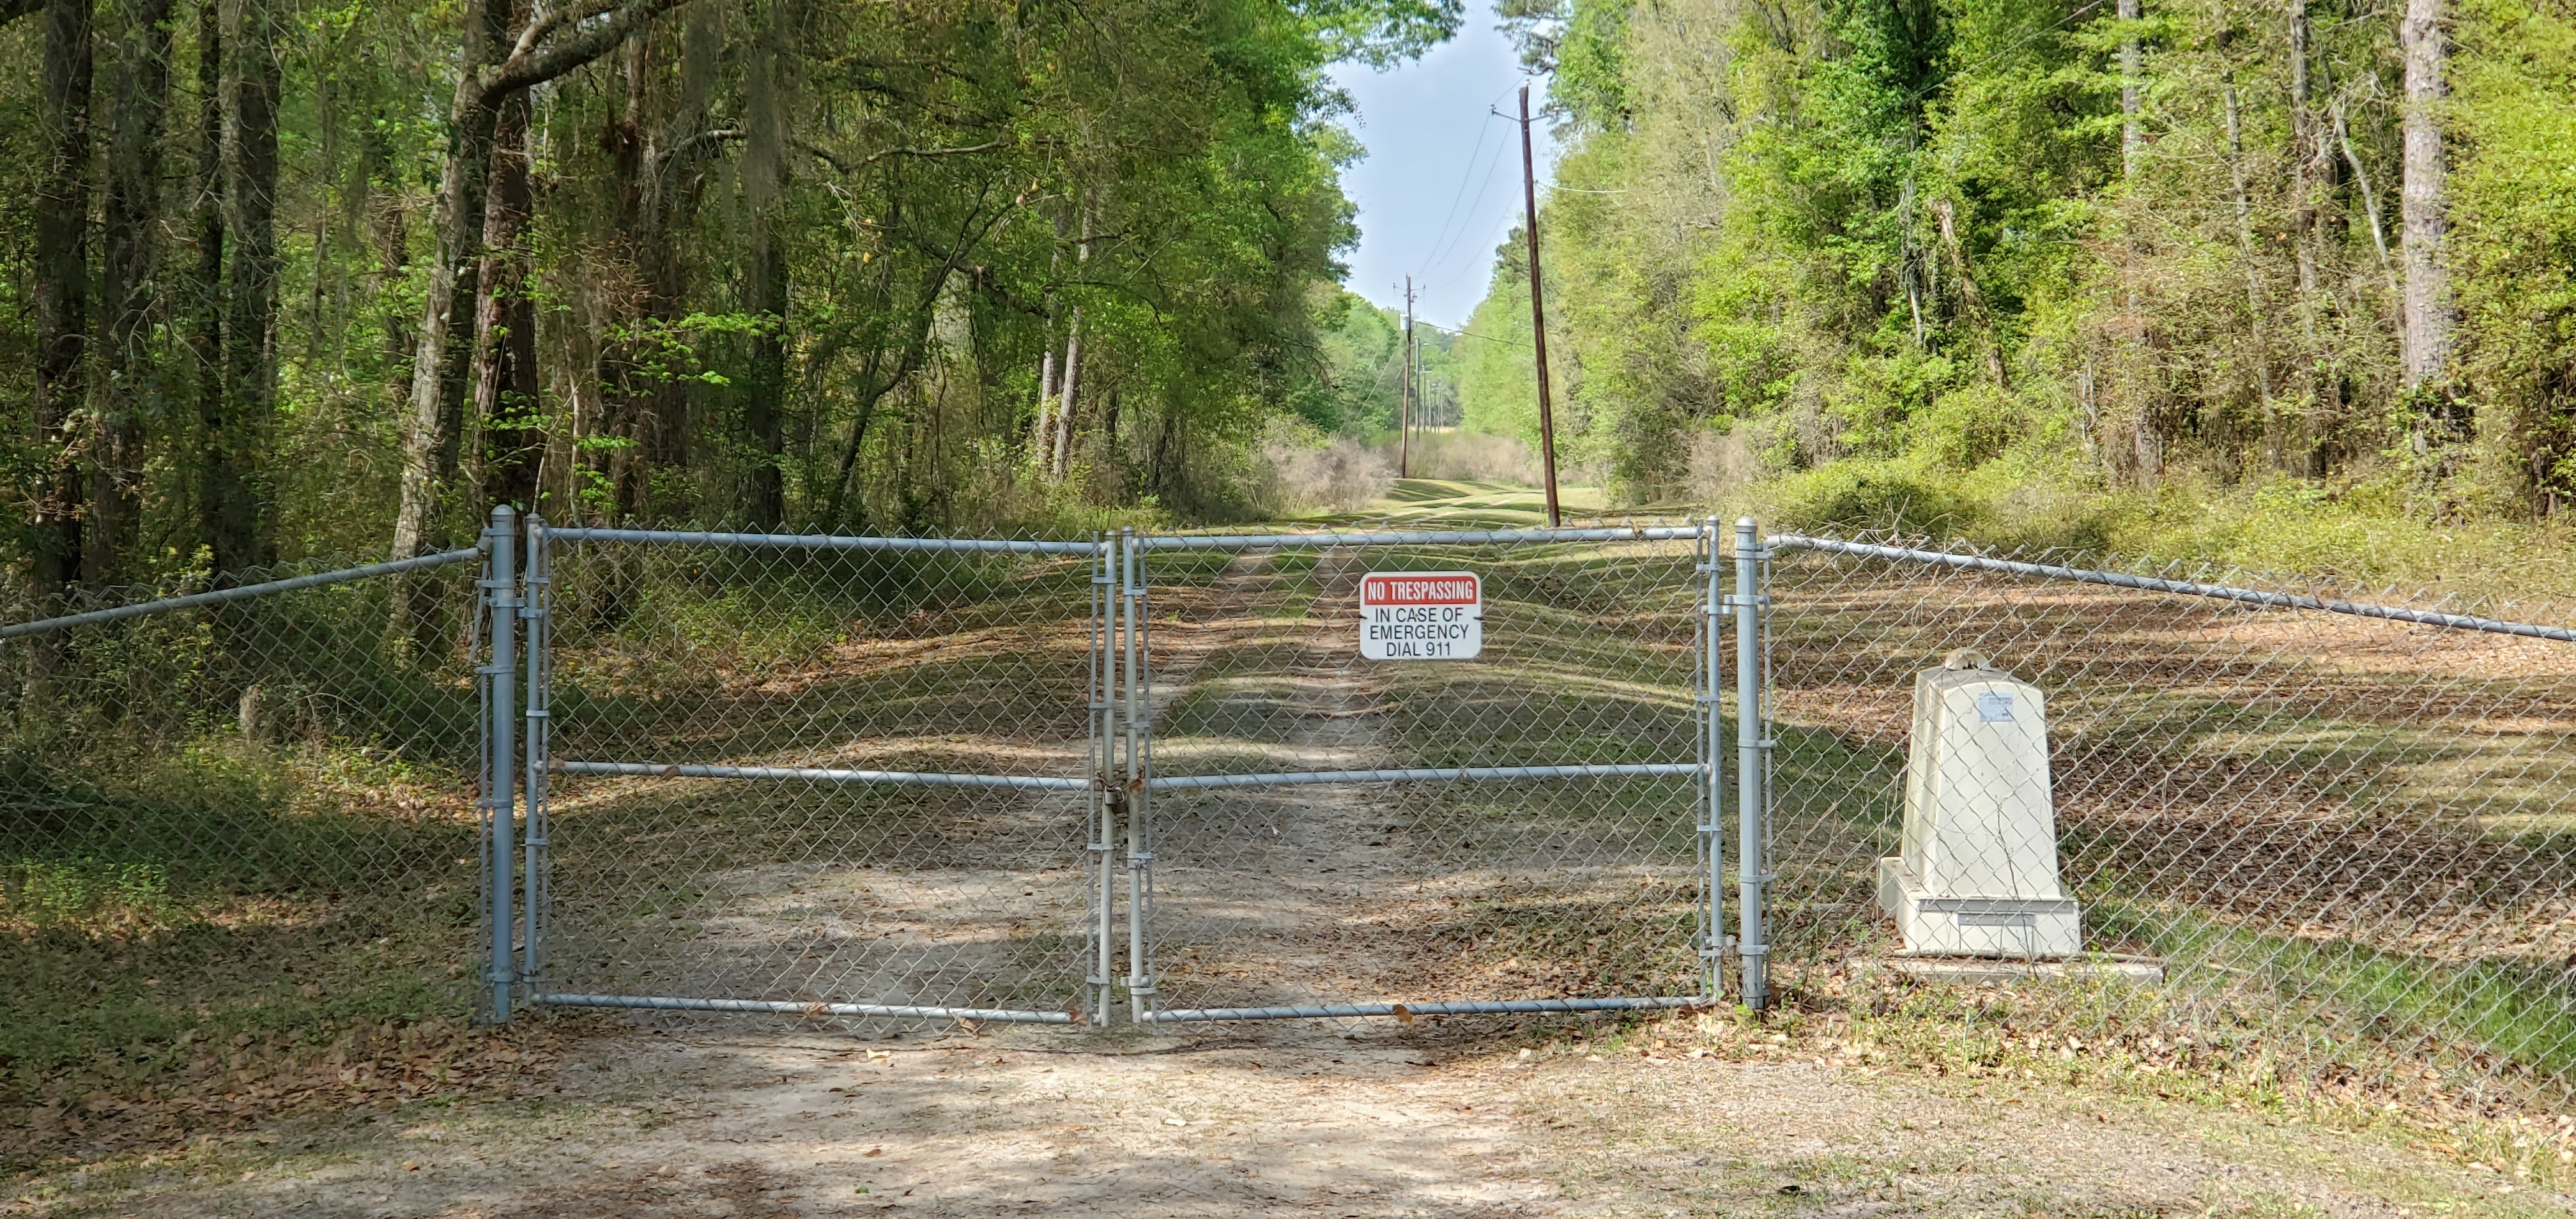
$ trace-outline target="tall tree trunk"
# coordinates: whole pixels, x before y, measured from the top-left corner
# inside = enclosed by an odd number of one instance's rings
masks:
[[[206,459],[224,431],[227,411],[224,359],[226,225],[223,98],[224,59],[223,0],[199,0],[197,15],[196,91],[198,100],[197,154],[191,208],[195,261],[190,281],[188,341],[191,349],[197,450],[194,526],[198,542],[208,545],[218,530],[218,465]]]
[[[524,513],[534,511],[543,435],[536,419],[539,388],[535,341],[535,311],[527,289],[532,198],[529,176],[530,97],[520,89],[497,102],[474,303],[474,335],[471,373],[473,417],[479,440],[483,499],[489,503],[510,503]]]
[[[483,95],[480,77],[507,51],[507,0],[471,0],[465,16],[459,79],[449,118],[449,137],[434,214],[434,252],[414,356],[407,415],[399,502],[392,542],[395,557],[409,557],[443,547],[439,499],[457,479],[476,282],[469,268],[478,268],[484,192],[487,188],[496,111]]]
[[[716,8],[694,10],[678,41],[681,86],[674,112],[664,120],[653,113],[656,50],[672,40],[640,37],[625,57],[624,110],[610,139],[620,177],[618,251],[631,272],[636,291],[618,305],[615,322],[628,336],[603,344],[603,382],[610,387],[608,433],[622,444],[603,450],[613,516],[621,520],[651,519],[662,511],[654,501],[654,473],[684,460],[688,387],[653,370],[664,358],[657,348],[684,313],[689,269],[674,239],[691,225],[701,190],[697,162],[717,146],[704,125],[712,75],[723,34]]]
[[[1055,416],[1055,428],[1049,470],[1054,479],[1061,480],[1068,471],[1077,397],[1082,311],[1077,303],[1071,311],[1065,357],[1062,370],[1061,405]],[[1087,263],[1094,237],[1092,208],[1086,203],[1081,216],[1076,254],[1077,276]]]
[[[1056,393],[1056,358],[1052,319],[1050,319],[1044,337],[1045,347],[1041,357],[1037,416],[1032,434],[1031,452],[1044,455],[1048,447],[1047,438],[1052,435],[1052,411]]]
[[[1060,480],[1066,474],[1072,419],[1076,408],[1082,325],[1082,307],[1078,304],[1071,310],[1063,369],[1060,407],[1055,413],[1054,428],[1048,467],[1051,477]]]
[[[684,467],[688,454],[689,385],[678,378],[665,375],[641,378],[630,386],[632,445],[620,492],[620,508],[628,515],[662,517],[669,506],[656,501],[653,484],[656,472]],[[694,223],[700,192],[694,179],[679,190],[667,189],[681,184],[665,182],[666,193],[652,202],[652,213],[641,240],[644,289],[643,315],[655,342],[671,338],[686,315],[691,270],[676,241]],[[692,171],[665,167],[657,173],[678,176]]]
[[[2325,144],[2311,101],[2309,41],[2312,33],[2305,0],[2287,0],[2287,35],[2290,76],[2290,92],[2293,249],[2303,313],[2308,313],[2309,338],[2314,339],[2314,319],[2308,306],[2319,286],[2318,274],[2316,173]]]
[[[786,407],[786,330],[789,282],[780,205],[788,183],[788,131],[783,92],[795,68],[793,39],[798,21],[794,0],[776,0],[770,7],[758,54],[763,61],[746,83],[744,118],[746,136],[741,173],[753,231],[744,300],[761,322],[751,341],[751,373],[743,424],[755,464],[749,472],[744,510],[752,523],[765,528],[776,528],[784,517],[782,457],[784,450]]]
[[[2440,0],[2408,0],[2398,33],[2404,60],[2405,111],[2403,125],[2402,249],[2404,266],[2404,386],[2411,391],[2442,388],[2448,380],[2453,321],[2444,248],[2446,232],[2446,168],[2440,110],[2445,91],[2443,77],[2446,56]]]
[[[203,456],[208,468],[209,510],[214,528],[208,539],[217,573],[264,566],[274,560],[263,509],[262,471],[270,437],[276,378],[275,347],[278,260],[275,215],[280,87],[280,0],[239,0],[227,85],[226,225],[232,252],[224,349],[225,419]]]
[[[2136,26],[2141,16],[2141,0],[2118,0],[2116,11],[2123,33],[2120,51],[2122,127],[2122,145],[2124,177],[2135,175],[2142,142],[2140,127],[2142,55]]]
[[[368,168],[368,217],[378,264],[373,287],[377,295],[387,293],[406,279],[409,264],[407,199],[401,167],[389,141],[380,128],[371,128],[366,137]],[[385,318],[382,356],[392,374],[389,389],[408,389],[409,364],[413,351],[413,335],[399,313]]]
[[[789,301],[789,272],[783,243],[774,231],[775,219],[762,224],[757,234],[751,281],[746,299],[763,324],[753,341],[751,384],[745,419],[747,437],[758,456],[749,481],[746,511],[750,524],[772,529],[784,522],[783,461],[785,448],[786,388],[786,317]]]
[[[2225,120],[2229,146],[2229,167],[2240,257],[2243,265],[2248,305],[2248,319],[2259,395],[2263,404],[2267,436],[2273,431],[2265,312],[2249,189],[2245,170],[2239,95],[2231,77],[2224,85]]]
[[[1039,394],[1035,421],[1031,434],[1029,450],[1032,465],[1042,474],[1050,463],[1053,412],[1058,389],[1055,337],[1059,304],[1054,284],[1067,229],[1062,211],[1053,216],[1054,240],[1050,247],[1049,284],[1045,302]]]
[[[648,261],[661,241],[656,232],[664,183],[660,142],[648,136],[655,39],[638,37],[620,57],[624,86],[621,106],[602,135],[618,186],[613,248],[635,281],[649,281]],[[610,491],[605,517],[615,524],[642,512],[645,484],[638,452],[638,421],[650,408],[651,384],[640,339],[632,333],[638,320],[649,315],[650,283],[610,303],[604,323],[599,376],[606,407],[600,430],[614,443],[594,449],[593,466]]]
[[[169,90],[173,0],[128,0],[110,103],[107,179],[103,203],[104,233],[103,298],[108,310],[104,335],[105,379],[97,398],[102,407],[94,432],[85,568],[90,581],[104,584],[120,577],[133,550],[144,457],[144,419],[159,398],[152,347],[159,249],[161,144]]]
[[[35,421],[43,469],[35,497],[35,577],[38,595],[51,598],[82,580],[82,491],[79,418],[88,394],[89,216],[93,186],[90,114],[94,68],[92,0],[49,0],[44,11],[39,146],[44,157],[34,200]]]

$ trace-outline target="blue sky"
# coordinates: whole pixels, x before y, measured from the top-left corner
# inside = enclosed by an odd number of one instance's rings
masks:
[[[1359,209],[1360,245],[1347,258],[1351,271],[1346,286],[1373,302],[1400,306],[1404,276],[1416,277],[1418,318],[1452,328],[1462,325],[1485,292],[1495,249],[1523,210],[1517,126],[1487,112],[1514,113],[1521,69],[1514,49],[1497,28],[1489,5],[1473,6],[1458,37],[1414,62],[1384,73],[1351,63],[1334,69],[1332,79],[1350,94],[1358,112],[1353,128],[1369,155],[1344,173],[1343,188]],[[1543,120],[1533,126],[1542,195],[1549,180],[1556,151]],[[1533,109],[1543,99],[1544,85],[1533,86]]]

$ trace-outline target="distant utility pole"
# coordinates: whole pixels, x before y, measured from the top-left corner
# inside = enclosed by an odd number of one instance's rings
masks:
[[[1534,173],[1529,108],[1529,85],[1523,82],[1519,91],[1521,139],[1523,153],[1529,283],[1533,315],[1533,341],[1536,365],[1537,399],[1541,435],[1547,526],[1556,528],[1561,522],[1553,436],[1551,398],[1546,352],[1540,264],[1540,241],[1536,215]]]
[[[1425,392],[1425,386],[1420,375],[1418,339],[1413,316],[1415,298],[1408,276],[1408,296],[1405,340],[1408,382],[1412,387],[1412,400],[1417,408],[1413,422],[1414,430],[1427,430],[1431,425],[1430,407]]]
[[[1400,398],[1400,410],[1399,477],[1409,477],[1409,442],[1412,429],[1412,408],[1414,388],[1412,345],[1413,337],[1413,306],[1416,295],[1409,275],[1404,285],[1405,313],[1403,342],[1404,354],[1404,368]]]

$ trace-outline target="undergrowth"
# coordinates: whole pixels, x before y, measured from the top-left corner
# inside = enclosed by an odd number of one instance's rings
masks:
[[[168,1086],[208,1044],[294,1045],[350,1027],[461,1018],[466,1009],[478,882],[468,794],[399,759],[346,745],[268,745],[234,737],[128,754],[88,753],[77,766],[20,755],[7,766],[9,805],[0,829],[0,1011],[0,1107],[56,1105],[91,1094],[137,1102]]]
[[[2460,515],[2424,505],[2403,476],[2365,470],[2327,481],[2280,476],[2236,482],[2183,474],[2148,488],[2105,486],[2096,474],[2050,458],[2012,453],[1966,471],[1921,458],[1847,459],[1746,484],[1720,498],[1727,513],[1750,512],[1770,531],[1885,534],[1959,542],[1996,551],[2058,549],[2071,556],[2131,567],[2204,564],[2408,599],[2453,596],[2480,601],[2530,602],[2537,616],[2576,599],[2576,534],[2563,522]]]

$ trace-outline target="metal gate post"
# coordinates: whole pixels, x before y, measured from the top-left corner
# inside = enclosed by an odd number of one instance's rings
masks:
[[[515,511],[506,504],[495,507],[483,536],[487,554],[486,576],[479,582],[489,629],[490,664],[480,667],[488,727],[480,799],[490,861],[490,1018],[496,1023],[509,1023],[513,1014],[512,998],[515,921],[513,914],[513,837],[518,767],[514,741],[514,694],[518,599],[516,595]]]
[[[1699,950],[1702,963],[1700,993],[1713,999],[1723,993],[1723,956],[1732,946],[1723,929],[1723,796],[1721,762],[1723,753],[1720,693],[1723,679],[1722,648],[1724,592],[1720,518],[1706,520],[1699,537],[1699,570],[1704,579],[1700,621],[1702,653],[1698,680],[1700,804],[1697,830],[1705,889]]]
[[[542,517],[532,514],[526,518],[520,617],[525,622],[526,688],[524,739],[525,828],[521,917],[525,926],[518,976],[528,995],[541,994],[546,963],[546,943],[551,911],[551,878],[548,763],[550,744],[551,666],[551,546]]]
[[[1116,590],[1120,549],[1115,535],[1097,536],[1091,578],[1091,666],[1088,714],[1089,718],[1091,785],[1087,847],[1090,856],[1088,881],[1094,905],[1089,933],[1085,1020],[1092,1027],[1107,1026],[1113,1001],[1114,819],[1121,795],[1116,778],[1116,729],[1118,600]]]
[[[1147,943],[1147,930],[1151,861],[1150,797],[1148,790],[1151,727],[1148,682],[1147,611],[1142,549],[1132,528],[1122,529],[1122,595],[1126,625],[1125,652],[1126,814],[1128,885],[1128,984],[1133,1022],[1152,1023],[1155,987]]]
[[[1765,737],[1766,718],[1763,712],[1760,635],[1763,604],[1760,567],[1762,551],[1753,517],[1737,520],[1735,552],[1736,594],[1727,600],[1735,610],[1738,764],[1739,956],[1742,970],[1741,1001],[1753,1010],[1767,1006],[1766,958],[1768,950],[1764,904],[1766,804],[1763,788],[1767,774],[1764,752],[1773,743]]]

